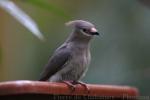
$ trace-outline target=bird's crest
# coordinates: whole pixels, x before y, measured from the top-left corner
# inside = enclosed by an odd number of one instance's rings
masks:
[[[65,25],[68,26],[74,26],[75,25],[75,21],[68,21],[70,22],[66,22]]]
[[[87,22],[83,20],[72,20],[74,21],[70,21],[64,24],[67,26],[69,26],[73,27],[78,24],[82,22],[83,23]]]

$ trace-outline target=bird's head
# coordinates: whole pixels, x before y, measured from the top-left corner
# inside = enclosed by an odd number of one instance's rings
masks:
[[[99,34],[94,25],[91,23],[87,21],[81,20],[73,20],[75,21],[70,21],[65,24],[68,26],[74,27],[73,28],[74,30],[74,34],[86,37],[93,37],[95,35],[99,35]]]

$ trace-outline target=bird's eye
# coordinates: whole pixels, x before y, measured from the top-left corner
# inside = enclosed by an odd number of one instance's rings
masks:
[[[82,29],[83,32],[88,33],[88,30],[86,29]]]

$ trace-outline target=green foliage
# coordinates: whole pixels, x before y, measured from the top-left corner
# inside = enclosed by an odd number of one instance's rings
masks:
[[[62,18],[67,19],[71,19],[71,16],[65,11],[58,7],[58,5],[55,5],[49,2],[48,3],[44,0],[27,0],[25,1],[31,4],[41,8],[47,10],[52,13],[56,15],[61,17]]]

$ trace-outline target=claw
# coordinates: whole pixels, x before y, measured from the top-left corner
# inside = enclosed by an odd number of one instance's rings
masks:
[[[88,93],[90,93],[90,90],[86,83],[84,83],[80,81],[73,81],[72,85],[73,84],[79,84],[83,86],[87,92]]]
[[[71,91],[71,93],[75,91],[75,85],[73,85],[71,81],[61,81],[64,83],[68,86]]]
[[[86,83],[84,83],[80,81],[61,81],[64,83],[68,86],[71,91],[72,94],[75,90],[76,84],[79,84],[84,87],[88,94],[90,93],[90,90]]]

